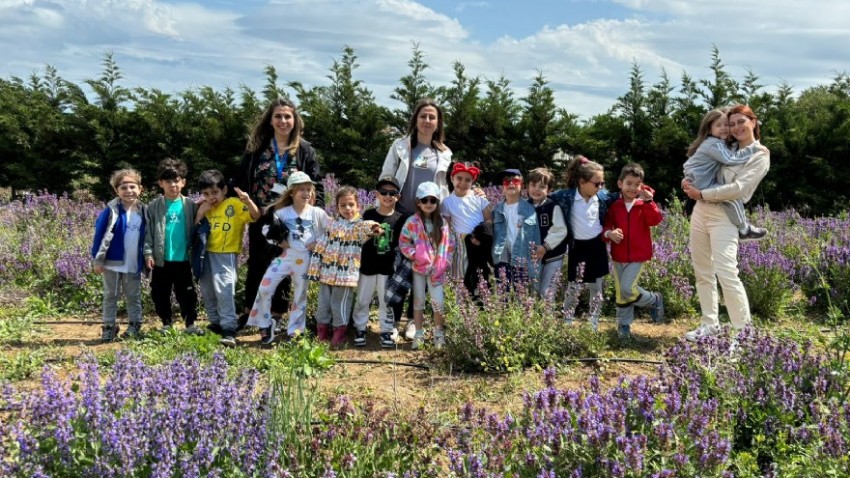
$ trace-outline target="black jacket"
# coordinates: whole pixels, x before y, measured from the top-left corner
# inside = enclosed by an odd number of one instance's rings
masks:
[[[304,172],[316,183],[316,207],[324,207],[324,189],[322,181],[323,178],[315,151],[309,142],[302,139],[297,150],[295,160],[295,169]],[[235,185],[252,196],[254,171],[261,163],[268,161],[274,161],[274,152],[270,146],[266,149],[255,152],[248,152],[244,154],[233,180]],[[258,206],[263,207],[269,204],[258,204]]]

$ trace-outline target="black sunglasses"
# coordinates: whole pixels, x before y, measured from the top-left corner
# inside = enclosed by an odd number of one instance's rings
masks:
[[[423,198],[419,199],[420,204],[433,204],[435,205],[439,203],[439,199],[435,197],[431,196],[430,196]]]
[[[392,190],[382,189],[377,192],[382,196],[389,196],[394,197],[399,196],[399,191],[395,190]]]

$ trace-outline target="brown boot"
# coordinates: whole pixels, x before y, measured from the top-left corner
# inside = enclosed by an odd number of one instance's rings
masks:
[[[331,329],[330,325],[326,324],[317,324],[317,340],[321,342],[326,342],[330,340],[330,333]]]
[[[345,344],[345,338],[347,330],[347,326],[342,326],[334,329],[333,333],[333,337],[331,341],[331,346],[337,348],[338,348]]]

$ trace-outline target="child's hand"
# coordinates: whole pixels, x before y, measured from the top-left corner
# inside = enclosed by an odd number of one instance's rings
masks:
[[[101,265],[94,265],[93,268],[94,272],[98,274],[102,274],[105,270],[105,267]]]
[[[281,257],[285,255],[286,254],[286,250],[289,248],[288,241],[284,240],[279,242],[278,245],[284,252],[281,255]],[[309,244],[308,246],[308,250],[311,250]]]
[[[482,188],[476,185],[473,189],[473,193],[477,196],[486,199],[486,194]]]
[[[608,236],[609,240],[616,244],[619,244],[622,240],[624,236],[622,230],[618,228],[609,231]]]
[[[146,266],[148,270],[153,270],[155,265],[154,259],[151,257],[150,257],[146,259]]]
[[[208,212],[211,208],[211,206],[209,202],[202,198],[198,204],[198,210],[196,214],[196,219],[203,218],[203,217],[207,211]]]
[[[541,261],[546,252],[546,248],[542,245],[538,245],[540,246],[537,246],[532,254],[532,259],[535,261]]]
[[[247,205],[252,203],[250,196],[246,193],[242,191],[237,187],[234,186],[234,190],[237,195],[238,198],[242,203]]]
[[[470,241],[473,245],[478,246],[482,245],[481,244],[481,242],[474,236],[473,235],[470,239]]]
[[[641,186],[640,194],[640,198],[644,201],[651,201],[653,198],[655,193],[654,189],[645,184]]]

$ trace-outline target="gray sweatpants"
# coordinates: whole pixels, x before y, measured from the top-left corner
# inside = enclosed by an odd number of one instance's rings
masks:
[[[103,281],[103,304],[102,302],[103,314],[102,319],[105,326],[115,326],[118,307],[118,299],[123,293],[130,323],[142,324],[141,275],[134,273],[122,273],[107,269],[102,273]]]
[[[615,283],[615,292],[617,308],[617,321],[618,325],[631,325],[634,320],[634,307],[647,307],[655,304],[655,295],[645,290],[637,285],[643,268],[644,262],[639,262],[627,263],[613,262],[613,272]]]
[[[356,295],[356,287],[332,286],[321,282],[319,290],[318,306],[316,318],[318,324],[325,325],[331,324],[334,327],[338,327],[347,326],[352,309],[353,300]]]
[[[205,260],[204,270],[199,282],[201,293],[209,322],[213,324],[217,324],[226,332],[235,332],[237,325],[237,317],[235,305],[235,297],[237,278],[237,253],[207,253]]]
[[[739,231],[745,231],[749,228],[749,224],[743,201],[739,199],[722,202],[720,204],[726,214],[732,223],[737,227]]]

